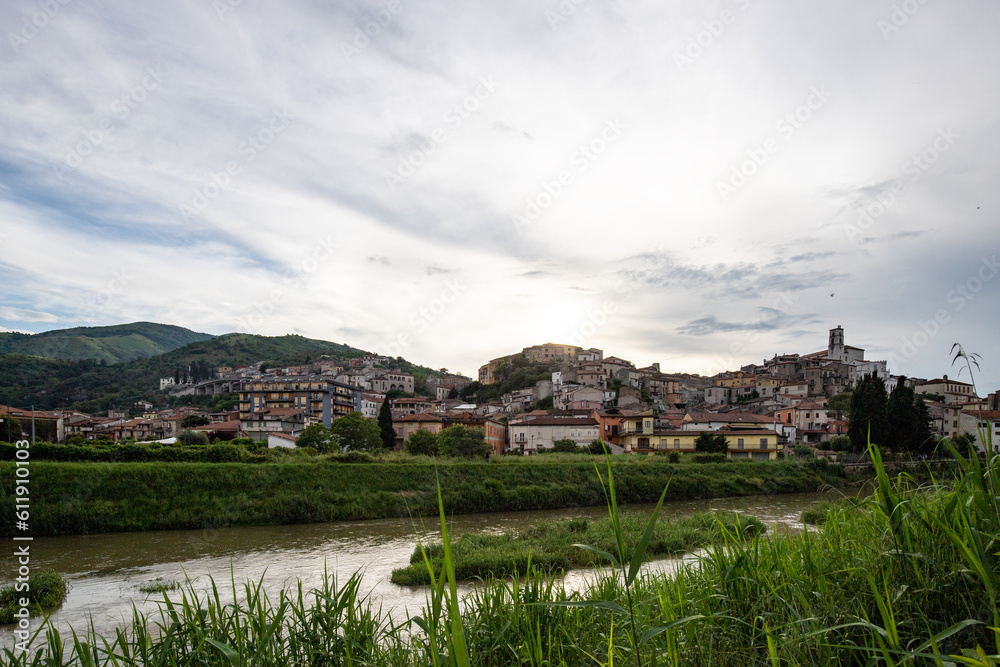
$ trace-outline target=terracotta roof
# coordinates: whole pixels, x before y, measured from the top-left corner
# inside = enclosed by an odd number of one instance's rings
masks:
[[[597,420],[589,417],[567,417],[547,416],[545,417],[538,417],[534,419],[516,424],[512,422],[512,425],[543,426],[598,426]]]
[[[238,432],[240,426],[240,422],[234,421],[225,421],[223,422],[216,422],[209,424],[195,427],[191,430],[195,430],[209,432]]]
[[[767,429],[731,429],[723,428],[712,432],[733,435],[775,435],[774,431]]]
[[[273,408],[266,408],[252,413],[253,416],[258,416],[262,417],[266,415],[281,417],[287,417],[297,415],[306,411],[302,408],[296,408],[292,407],[288,408],[275,407]]]
[[[984,411],[974,410],[963,410],[962,413],[966,415],[977,417],[987,421],[1000,421],[1000,411],[982,410]]]
[[[943,384],[947,383],[956,384],[972,387],[973,385],[953,379],[938,378],[922,382],[917,384],[918,388],[920,386],[936,384]]]
[[[774,420],[763,416],[750,413],[717,413],[697,411],[691,411],[685,416],[685,420],[691,422],[720,422],[729,423],[733,422],[740,423],[770,423]]]

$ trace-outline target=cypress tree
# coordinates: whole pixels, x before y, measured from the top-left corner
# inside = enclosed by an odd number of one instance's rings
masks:
[[[396,433],[393,425],[390,402],[388,395],[384,400],[379,413],[378,420],[378,424],[381,434],[382,444],[385,449],[394,449],[396,444]]]
[[[852,394],[850,413],[850,424],[848,434],[855,452],[865,451],[869,438],[873,444],[885,446],[887,442],[888,429],[887,416],[887,406],[888,400],[884,381],[874,373],[869,373],[859,380]]]
[[[905,386],[906,379],[903,375],[889,396],[887,406],[888,439],[885,444],[897,451],[915,451],[918,446],[916,432],[916,413],[914,392],[912,387]]]

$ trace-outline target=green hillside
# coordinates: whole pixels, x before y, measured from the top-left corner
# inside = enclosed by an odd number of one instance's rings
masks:
[[[158,390],[160,378],[174,377],[176,373],[209,373],[217,367],[247,365],[262,362],[269,367],[304,364],[326,357],[346,366],[348,359],[368,354],[362,350],[345,345],[293,335],[270,337],[246,334],[228,334],[191,344],[154,357],[115,364],[88,359],[72,361],[43,358],[20,354],[0,353],[0,404],[19,406],[33,405],[41,409],[69,407],[89,412],[99,412],[114,408],[126,408],[141,398],[165,407],[169,398]],[[398,366],[425,377],[431,369],[416,366],[404,360]]]
[[[54,359],[73,360],[92,359],[109,363],[125,362],[160,355],[192,343],[209,340],[211,335],[192,331],[183,327],[145,322],[138,322],[129,324],[100,327],[82,327],[49,331],[37,334],[0,333],[0,352],[44,357]]]

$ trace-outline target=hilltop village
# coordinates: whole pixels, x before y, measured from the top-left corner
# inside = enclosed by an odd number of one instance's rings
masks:
[[[582,449],[599,440],[614,453],[694,452],[697,437],[707,430],[725,438],[728,458],[775,459],[787,446],[808,445],[822,450],[829,441],[849,432],[848,402],[841,400],[866,376],[882,380],[888,393],[903,381],[926,406],[932,432],[938,439],[968,434],[975,439],[983,427],[1000,436],[998,391],[980,399],[972,385],[943,375],[934,379],[902,378],[891,374],[885,361],[866,360],[864,349],[846,344],[843,327],[830,329],[827,349],[805,353],[784,354],[710,377],[662,372],[658,362],[643,366],[596,349],[555,343],[534,345],[484,363],[475,379],[443,371],[420,378],[399,368],[394,358],[372,354],[350,359],[346,365],[324,359],[305,365],[268,368],[262,364],[215,368],[196,381],[186,373],[160,379],[159,390],[171,397],[231,395],[239,397],[232,410],[213,412],[191,406],[158,409],[143,400],[127,409],[96,416],[76,411],[35,411],[0,405],[0,419],[20,425],[22,432],[57,441],[122,440],[170,442],[186,430],[204,433],[209,441],[248,438],[275,447],[291,447],[310,424],[329,425],[354,411],[371,420],[377,419],[384,403],[388,402],[398,449],[417,431],[439,432],[453,425],[482,429],[492,454],[535,454],[570,440]]]

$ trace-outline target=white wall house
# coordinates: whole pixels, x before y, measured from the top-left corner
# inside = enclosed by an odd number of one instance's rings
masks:
[[[507,446],[511,449],[519,449],[526,453],[534,453],[542,449],[551,448],[557,440],[572,439],[580,446],[586,446],[599,437],[599,425],[595,419],[587,417],[535,417],[534,419],[508,423],[509,442]]]

